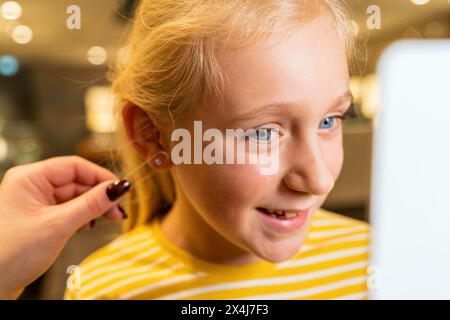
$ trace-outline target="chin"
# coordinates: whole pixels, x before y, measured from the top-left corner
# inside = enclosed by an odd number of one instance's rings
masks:
[[[280,263],[288,260],[293,257],[296,253],[295,251],[293,254],[287,254],[283,252],[278,252],[280,253],[270,254],[272,255],[261,256],[259,257],[271,263]]]
[[[301,249],[302,243],[296,242],[286,243],[274,245],[270,246],[270,248],[266,248],[261,252],[254,252],[255,255],[266,261],[273,263],[280,263],[288,260],[295,256]]]

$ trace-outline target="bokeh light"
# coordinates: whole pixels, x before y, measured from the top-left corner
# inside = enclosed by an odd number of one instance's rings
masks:
[[[90,63],[94,65],[100,65],[105,63],[107,59],[107,54],[106,50],[103,47],[97,46],[90,48],[87,54],[87,58]]]
[[[11,35],[14,41],[19,44],[26,44],[30,42],[32,40],[33,36],[33,32],[31,28],[27,26],[23,25],[20,25],[15,27],[12,31]]]
[[[430,0],[411,0],[412,3],[416,5],[424,5],[430,2]]]
[[[11,55],[2,55],[4,56],[0,56],[0,74],[1,76],[10,77],[16,75],[19,70],[19,63],[16,57],[15,57]]]
[[[20,18],[22,14],[22,8],[20,4],[14,1],[5,1],[1,6],[0,11],[1,17],[5,19],[6,20],[16,20]]]

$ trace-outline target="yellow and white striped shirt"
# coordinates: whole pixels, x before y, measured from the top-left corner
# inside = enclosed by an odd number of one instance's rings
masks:
[[[119,237],[87,258],[80,266],[81,287],[67,289],[64,299],[302,299],[365,299],[369,297],[367,288],[370,230],[366,223],[320,209],[314,213],[305,243],[298,254],[287,261],[275,264],[264,261],[242,266],[221,265],[202,261],[177,247],[166,239],[162,233],[157,219],[149,225],[141,226]]]

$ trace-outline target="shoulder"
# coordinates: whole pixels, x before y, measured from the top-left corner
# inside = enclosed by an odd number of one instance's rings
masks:
[[[145,256],[152,252],[158,250],[155,245],[150,226],[145,225],[136,228],[128,232],[121,235],[107,245],[101,248],[90,255],[80,264],[72,269],[71,275],[67,281],[67,287],[64,298],[68,300],[89,299],[95,295],[95,298],[107,298],[97,294],[101,287],[107,284],[108,278],[113,274],[118,276],[132,266],[136,266],[136,257]]]

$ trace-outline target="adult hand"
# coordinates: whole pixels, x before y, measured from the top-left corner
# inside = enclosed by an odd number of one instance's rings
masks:
[[[15,299],[19,297],[25,287],[44,273],[54,262],[69,239],[81,228],[90,229],[98,216],[104,215],[109,220],[119,221],[127,217],[124,211],[118,206],[119,198],[130,189],[130,181],[120,180],[110,171],[77,156],[67,156],[54,158],[31,164],[18,166],[7,171],[0,186],[0,299]]]

